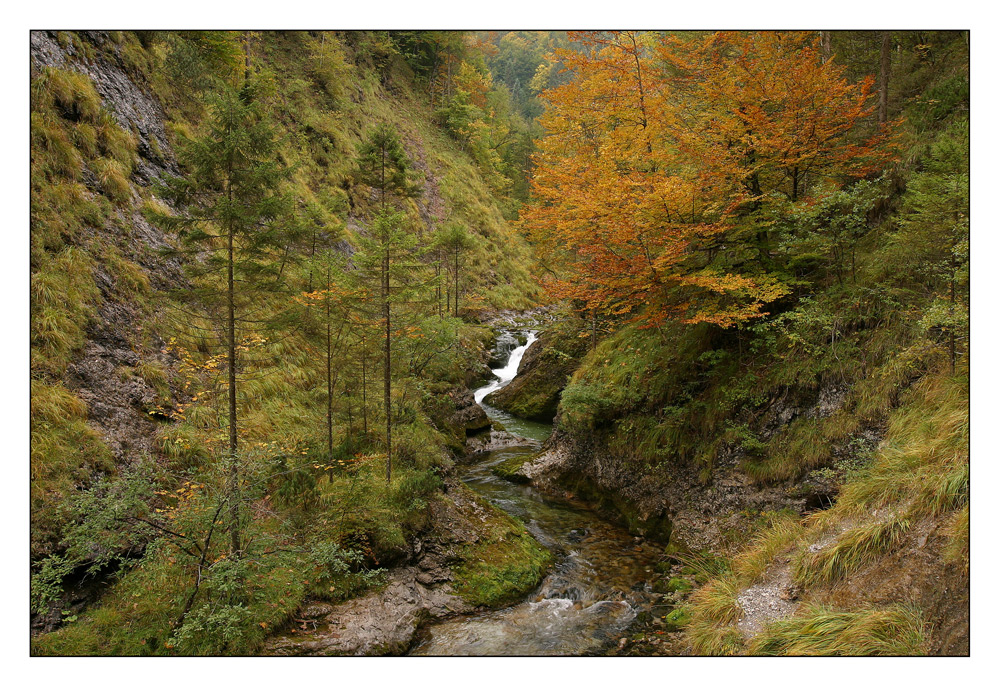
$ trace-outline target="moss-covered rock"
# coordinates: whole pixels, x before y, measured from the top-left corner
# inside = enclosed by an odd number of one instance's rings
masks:
[[[433,424],[444,438],[446,447],[457,456],[464,454],[466,449],[465,444],[467,437],[490,428],[490,420],[483,410],[475,401],[472,392],[463,388],[454,388],[446,391],[448,385],[440,384],[430,389],[423,405]]]
[[[587,340],[580,337],[582,322],[574,317],[562,321],[540,334],[537,342],[527,349],[520,364],[517,376],[507,385],[489,395],[485,400],[489,404],[522,418],[542,422],[549,422],[556,416],[562,390],[566,385],[569,376],[576,368],[587,351]]]
[[[668,584],[669,580],[666,578],[657,578],[652,584],[652,591],[659,594],[666,594],[670,592],[668,588]]]
[[[525,475],[520,471],[522,466],[536,455],[535,451],[529,451],[520,455],[516,455],[511,457],[491,468],[491,472],[495,475],[513,483],[522,484],[531,482],[530,478]]]
[[[675,592],[685,594],[689,592],[693,589],[693,585],[691,581],[683,577],[673,577],[668,580],[666,584],[666,588],[668,592]]]
[[[479,497],[472,497],[478,505],[477,517],[480,521],[475,540],[460,548],[458,555],[461,561],[454,569],[454,588],[459,597],[471,605],[497,607],[513,601],[525,594],[539,583],[553,561],[552,553],[536,541],[520,522]]]
[[[681,630],[691,622],[691,616],[689,610],[685,607],[681,607],[674,610],[664,618],[666,631],[677,631]]]
[[[671,594],[676,594],[679,596],[686,596],[693,588],[693,583],[689,580],[683,577],[662,577],[655,580],[652,585],[652,590],[657,593],[666,595]]]

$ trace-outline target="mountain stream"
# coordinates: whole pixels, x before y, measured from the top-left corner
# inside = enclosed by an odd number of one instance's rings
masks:
[[[494,475],[490,468],[514,456],[537,452],[552,430],[551,425],[521,420],[488,405],[488,394],[510,382],[516,376],[523,353],[536,341],[536,332],[529,331],[526,343],[512,349],[505,365],[493,371],[497,378],[473,393],[492,420],[500,422],[511,433],[533,440],[533,445],[496,450],[478,455],[473,463],[460,468],[463,481],[494,504],[524,522],[530,532],[556,555],[554,565],[542,582],[525,600],[506,608],[442,620],[422,628],[410,653],[414,655],[579,655],[600,653],[622,635],[640,610],[651,607],[654,597],[645,582],[661,550],[655,543],[634,538],[623,529],[605,521],[581,503],[544,495],[529,485],[514,484]]]

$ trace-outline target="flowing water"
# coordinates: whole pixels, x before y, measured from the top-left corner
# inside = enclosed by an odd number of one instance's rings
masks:
[[[507,365],[494,371],[498,379],[475,391],[475,397],[490,417],[499,421],[511,432],[537,441],[537,446],[504,449],[482,454],[474,464],[462,468],[462,480],[493,503],[523,521],[533,535],[556,555],[552,570],[525,600],[507,608],[449,619],[425,627],[411,654],[431,655],[576,655],[599,652],[625,630],[638,611],[649,606],[653,598],[645,583],[661,549],[653,543],[636,540],[624,530],[600,519],[582,503],[559,500],[541,493],[529,486],[513,484],[493,475],[490,468],[511,457],[535,452],[552,431],[550,425],[519,420],[483,402],[487,395],[514,379],[523,353],[536,340],[535,332],[529,332],[527,343],[512,350]]]

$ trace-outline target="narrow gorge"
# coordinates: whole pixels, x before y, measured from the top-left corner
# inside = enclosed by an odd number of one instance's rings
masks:
[[[36,30],[30,32],[30,121],[30,653],[34,656],[613,656],[968,655],[970,651],[970,35],[964,31],[338,31]]]

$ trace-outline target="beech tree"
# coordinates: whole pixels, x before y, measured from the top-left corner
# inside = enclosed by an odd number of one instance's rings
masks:
[[[859,138],[856,126],[874,109],[873,81],[850,85],[833,59],[823,61],[818,36],[801,33],[769,32],[720,32],[698,38],[612,32],[570,34],[583,48],[579,51],[555,51],[572,76],[570,81],[542,94],[549,106],[541,121],[548,133],[541,143],[532,184],[536,202],[522,214],[522,222],[552,271],[547,282],[555,296],[580,300],[592,314],[626,315],[653,327],[668,318],[728,326],[764,314],[764,306],[788,292],[773,261],[772,215],[788,204],[797,203],[816,185],[864,175],[883,165],[889,156],[883,146],[889,130]]]

